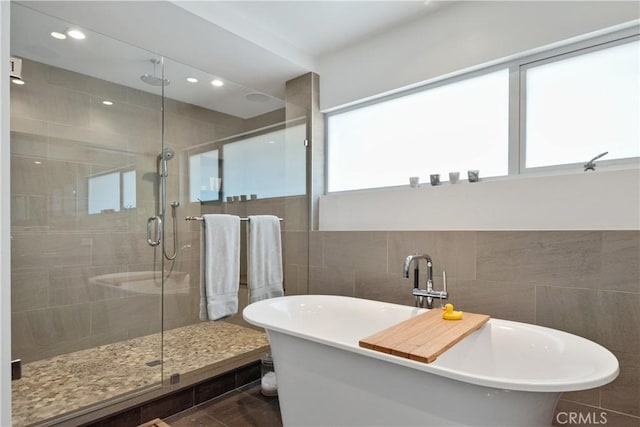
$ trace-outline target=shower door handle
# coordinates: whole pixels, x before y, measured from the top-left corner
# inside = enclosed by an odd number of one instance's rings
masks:
[[[161,217],[157,216],[152,217],[148,218],[147,225],[147,243],[151,246],[157,246],[161,243],[162,235],[162,221]],[[154,222],[156,224],[155,231],[155,241],[152,237],[152,231]]]

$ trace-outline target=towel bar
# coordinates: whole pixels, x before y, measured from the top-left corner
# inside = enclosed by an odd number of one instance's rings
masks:
[[[184,218],[187,221],[202,221],[205,219],[201,216],[188,216]],[[249,218],[247,217],[241,217],[240,220],[243,221],[249,221]],[[278,218],[279,221],[283,221],[283,218]]]

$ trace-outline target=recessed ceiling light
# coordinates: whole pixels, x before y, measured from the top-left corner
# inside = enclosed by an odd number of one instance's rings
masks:
[[[198,82],[198,79],[193,77],[188,77],[186,80],[190,83],[194,83]]]
[[[40,161],[36,161],[38,160],[34,161],[34,164],[39,165],[43,163]]]
[[[111,101],[105,100],[101,102],[105,105],[108,106],[109,106],[113,105],[113,102]]]
[[[222,80],[218,79],[214,79],[211,83],[213,85],[217,87],[220,87],[224,85],[224,82]]]
[[[19,85],[24,85],[25,83],[22,79],[16,78],[11,78],[11,82],[14,84]]]
[[[54,38],[58,39],[63,40],[67,38],[66,34],[54,31],[49,34]]]
[[[248,94],[244,97],[249,101],[256,102],[268,102],[270,99],[270,97],[264,94],[256,92],[252,92]]]
[[[272,140],[266,141],[270,144],[275,144],[276,142]]]
[[[67,31],[67,35],[75,39],[80,40],[85,39],[86,37],[84,33],[82,31],[74,29],[75,30],[71,30]]]

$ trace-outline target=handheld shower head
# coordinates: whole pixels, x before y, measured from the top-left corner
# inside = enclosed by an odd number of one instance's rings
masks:
[[[162,177],[166,177],[168,174],[168,167],[167,162],[175,157],[175,151],[170,148],[166,148],[158,155],[159,169],[158,173]]]

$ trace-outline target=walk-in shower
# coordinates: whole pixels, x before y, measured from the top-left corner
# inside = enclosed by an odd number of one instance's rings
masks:
[[[246,114],[227,110],[217,97],[206,97],[207,101],[220,104],[198,104],[186,96],[186,77],[206,73],[89,31],[83,45],[59,43],[41,28],[65,28],[71,25],[19,4],[11,4],[12,55],[23,59],[22,77],[25,84],[11,89],[11,111],[12,359],[23,359],[23,377],[13,382],[13,426],[48,425],[153,392],[162,392],[169,382],[182,378],[174,387],[224,366],[256,362],[268,346],[264,332],[248,328],[239,315],[216,323],[199,321],[200,225],[183,221],[184,216],[207,213],[272,214],[305,218],[306,197],[257,200],[243,204],[190,201],[190,158],[204,150],[221,150],[221,146],[259,128],[285,122],[284,102],[261,103]],[[227,80],[226,94],[236,92],[242,101],[249,90]],[[201,172],[222,179],[222,157],[214,170]],[[302,220],[284,224],[301,236]],[[139,78],[149,73],[149,57],[160,58],[149,78]],[[246,305],[246,291],[241,286],[240,305]],[[74,60],[69,62],[67,48],[76,48]],[[307,270],[300,260],[289,269]],[[99,67],[101,75],[95,75],[95,64],[110,64]],[[201,90],[216,90],[211,84]],[[148,218],[155,218],[147,229]]]

